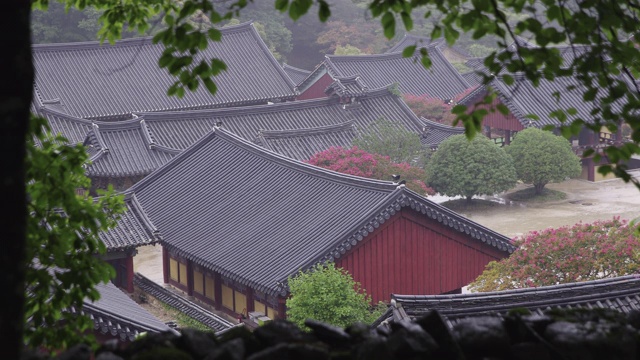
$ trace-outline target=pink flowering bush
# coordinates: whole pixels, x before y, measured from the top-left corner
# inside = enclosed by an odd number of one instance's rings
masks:
[[[406,186],[410,189],[420,194],[425,194],[432,195],[436,192],[425,184],[424,179],[426,176],[425,170],[411,166],[407,163],[393,163],[388,156],[368,153],[356,147],[348,149],[340,147],[332,147],[327,150],[316,154],[306,162],[310,164],[338,172],[351,175],[382,180],[391,180],[391,175],[396,174],[400,175],[402,180],[406,180]]]
[[[579,223],[575,225],[532,232],[522,237],[514,239],[517,250],[507,259],[490,262],[483,273],[469,286],[472,291],[492,291],[551,285],[613,277],[637,273],[640,267],[640,239],[636,233],[636,226],[630,226],[627,221],[616,217],[611,220],[599,221],[589,224]]]
[[[442,99],[434,98],[426,94],[421,95],[405,94],[403,96],[404,100],[407,105],[417,116],[426,118],[426,119],[448,125],[453,125],[457,117],[451,111],[453,106],[461,99],[476,88],[470,88],[453,98],[450,104],[445,103]]]

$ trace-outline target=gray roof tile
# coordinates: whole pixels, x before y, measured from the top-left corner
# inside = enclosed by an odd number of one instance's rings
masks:
[[[395,302],[397,307],[402,307],[407,316],[414,318],[426,315],[429,310],[437,310],[451,325],[459,319],[470,316],[478,316],[494,314],[503,315],[513,308],[527,308],[533,313],[541,314],[544,310],[562,308],[608,308],[627,313],[633,310],[640,310],[640,277],[635,275],[559,285],[494,292],[447,295],[402,295],[392,294],[392,298]]]
[[[254,140],[260,131],[271,131],[319,128],[353,122],[358,131],[365,129],[381,117],[385,118],[412,132],[421,133],[423,124],[399,97],[392,94],[386,89],[369,90],[359,96],[355,104],[342,104],[338,97],[298,101],[268,105],[197,111],[190,111],[167,113],[149,113],[139,114],[156,137],[159,144],[172,148],[185,149],[210,131],[216,124],[248,140]],[[340,146],[343,142],[341,139],[338,143],[332,144],[327,143],[328,146]],[[293,153],[297,149],[288,149],[286,153]]]
[[[435,46],[440,45],[443,43],[442,39],[433,40],[429,37],[405,33],[401,39],[394,45],[389,49],[385,52],[387,53],[402,52],[406,47],[415,45],[418,48],[427,48],[431,46]]]
[[[443,124],[436,122],[423,118],[420,119],[424,124],[424,129],[422,137],[422,143],[432,148],[437,147],[441,142],[445,140],[451,136],[462,134],[464,133],[464,127],[456,127]]]
[[[101,232],[99,235],[100,240],[105,244],[108,252],[123,251],[141,246],[155,244],[160,241],[159,233],[147,216],[133,193],[125,194],[125,212],[119,215],[119,218],[115,227],[105,232]]]
[[[337,258],[403,207],[409,207],[461,232],[472,229],[472,238],[492,245],[506,252],[514,251],[509,239],[393,183],[344,175],[305,164],[271,152],[219,128],[210,133],[178,156],[131,188],[149,216],[161,232],[163,246],[199,264],[243,284],[270,294],[283,293],[278,283],[286,282],[287,277],[320,261]]]
[[[598,118],[590,113],[598,106],[598,97],[595,102],[583,101],[583,94],[586,90],[585,86],[574,76],[556,78],[552,81],[541,79],[538,88],[520,74],[511,74],[515,79],[514,85],[508,85],[499,77],[494,78],[489,84],[480,87],[459,101],[459,104],[472,105],[482,93],[487,91],[487,87],[491,88],[497,93],[500,100],[521,123],[525,127],[561,126],[560,120],[550,117],[550,113],[558,109],[566,110],[573,107],[577,110],[576,116],[567,114],[567,124],[577,119],[581,119],[588,123],[594,123]],[[612,105],[615,111],[620,111],[622,105],[619,101]],[[538,121],[526,116],[531,113],[539,117]],[[558,102],[556,94],[561,94]]]
[[[139,334],[146,332],[156,333],[165,331],[169,331],[177,334],[178,333],[156,318],[139,305],[121,290],[111,283],[97,285],[96,288],[100,295],[100,299],[94,302],[86,299],[80,313],[87,315],[91,318],[94,323],[94,329],[105,334],[109,333],[113,336],[116,336],[123,340],[133,341]],[[78,312],[78,309],[71,309],[72,312]]]
[[[420,61],[419,54],[409,58],[404,58],[401,51],[397,52],[377,55],[335,56],[327,55],[324,63],[332,77],[343,77],[359,75],[367,85],[373,88],[377,88],[398,82],[401,93],[417,95],[427,95],[431,97],[443,99],[451,99],[468,89],[470,86],[451,64],[446,60],[435,44],[426,48],[432,63],[430,69],[425,69]]]
[[[337,147],[350,148],[357,134],[352,120],[341,124],[305,129],[283,130],[265,130],[260,132],[255,140],[256,143],[265,148],[274,152],[294,159],[303,161],[310,159],[313,155],[326,150],[332,147]]]
[[[164,303],[176,309],[184,314],[214,330],[217,335],[221,335],[226,331],[238,325],[243,326],[242,324],[234,324],[227,320],[205,309],[193,302],[169,290],[138,273],[134,274],[134,284],[146,293],[154,297]]]
[[[284,63],[283,62],[282,67],[286,74],[287,74],[294,84],[298,84],[308,76],[311,72],[312,71],[301,69]]]
[[[61,105],[68,114],[81,118],[106,119],[122,119],[132,112],[207,108],[262,103],[294,98],[294,84],[274,58],[251,24],[243,24],[222,28],[222,42],[211,42],[207,49],[199,55],[205,58],[219,58],[227,63],[228,69],[214,79],[220,89],[213,97],[202,85],[195,93],[187,92],[182,99],[166,96],[166,91],[175,80],[166,70],[158,67],[157,63],[164,45],[152,43],[152,37],[118,41],[114,46],[101,45],[97,42],[37,45],[33,46],[34,65],[36,70],[35,101],[41,105],[48,100],[61,98]]]

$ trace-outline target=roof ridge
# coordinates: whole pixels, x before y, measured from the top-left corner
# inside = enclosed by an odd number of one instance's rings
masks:
[[[311,70],[307,70],[292,66],[286,63],[282,63],[282,67],[285,68],[298,72],[306,74],[310,74],[312,72]]]
[[[289,129],[277,130],[260,130],[259,135],[263,137],[270,138],[284,137],[292,135],[305,134],[320,134],[332,132],[340,130],[346,130],[353,129],[354,124],[354,120],[350,120],[342,123],[315,127],[309,128]]]
[[[436,295],[414,295],[392,294],[392,298],[398,299],[433,300],[445,298],[452,299],[481,298],[497,296],[504,297],[522,294],[535,293],[542,291],[549,292],[560,291],[568,289],[578,289],[588,287],[602,287],[618,283],[620,284],[636,282],[640,282],[640,275],[635,274],[618,277],[599,279],[579,282],[575,282],[553,285],[533,287],[513,289],[498,291],[483,292],[462,294]]]
[[[130,188],[134,192],[143,189],[157,177],[161,176],[191,154],[197,151],[215,138],[219,138],[231,143],[253,153],[256,156],[272,159],[273,161],[289,168],[295,171],[303,172],[324,178],[325,180],[343,184],[347,186],[356,186],[376,191],[382,191],[389,190],[393,186],[392,182],[364,178],[336,172],[298,161],[276,153],[252,143],[224,129],[215,126],[209,133],[205,135],[195,143]]]
[[[424,117],[420,117],[420,120],[428,127],[432,127],[437,128],[441,130],[464,133],[464,127],[461,127],[444,124],[436,122],[437,121],[430,120]]]
[[[249,27],[252,35],[256,41],[263,52],[274,66],[280,75],[285,81],[289,86],[290,90],[295,94],[297,94],[296,85],[286,73],[280,64],[275,58],[264,41],[259,34],[252,21],[249,22],[229,27],[234,29],[232,30],[239,29],[241,25]]]
[[[114,44],[104,44],[104,42],[99,40],[93,41],[72,42],[58,43],[36,44],[32,44],[32,51],[36,52],[47,51],[76,50],[82,50],[95,48],[100,49],[120,47],[124,47],[150,44],[157,45],[153,43],[153,36],[143,36],[141,37],[137,37],[117,40]],[[234,33],[246,30],[250,27],[253,28],[251,20],[240,24],[217,28],[217,29],[223,33]]]
[[[319,98],[315,99],[311,99],[278,103],[254,105],[238,107],[224,107],[208,109],[188,110],[181,111],[143,112],[138,112],[134,114],[148,121],[152,121],[167,120],[163,118],[169,117],[172,119],[209,117],[224,116],[228,114],[264,113],[266,109],[271,109],[267,112],[279,112],[283,106],[290,109],[304,108],[311,106],[318,106],[338,104],[337,99],[325,98]]]

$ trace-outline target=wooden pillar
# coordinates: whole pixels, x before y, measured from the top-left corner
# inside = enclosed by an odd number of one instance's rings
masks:
[[[278,313],[278,317],[281,319],[286,319],[286,298],[280,297],[278,297],[278,310],[277,308]]]
[[[254,311],[255,311],[254,304],[254,294],[253,289],[247,287],[246,298],[247,296],[247,319],[248,317],[248,313]]]
[[[511,131],[509,130],[505,130],[505,139],[504,143],[505,145],[509,145],[511,141]]]
[[[186,268],[187,274],[187,295],[189,296],[193,296],[194,283],[193,266],[193,265],[191,260],[187,260]]]
[[[163,271],[163,279],[165,284],[169,284],[170,274],[170,269],[169,254],[166,248],[163,245],[162,250]]]
[[[133,281],[134,277],[134,269],[133,254],[129,254],[124,260],[123,258],[123,262],[125,262],[126,274],[126,289],[129,293],[133,293],[134,289]]]
[[[215,287],[214,291],[215,301],[215,309],[217,310],[221,310],[222,308],[222,293],[221,288],[222,284],[221,277],[219,273],[215,273],[214,280],[215,278]]]
[[[485,131],[486,135],[490,140],[491,138],[491,127],[489,126],[485,126]]]

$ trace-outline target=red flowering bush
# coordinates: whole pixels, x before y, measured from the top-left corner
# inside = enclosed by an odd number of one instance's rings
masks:
[[[382,180],[391,180],[391,175],[396,174],[400,175],[402,180],[406,180],[406,186],[410,189],[418,193],[423,194],[433,195],[435,192],[425,184],[423,179],[427,176],[424,170],[416,167],[413,167],[406,163],[393,163],[388,156],[368,153],[356,147],[350,149],[346,149],[341,147],[331,147],[330,149],[316,154],[306,162],[310,164],[338,172],[351,175]]]
[[[490,262],[485,270],[469,287],[474,291],[491,291],[543,286],[613,277],[637,273],[640,267],[640,239],[636,233],[636,227],[629,225],[627,221],[616,217],[612,220],[595,222],[590,224],[579,223],[571,227],[568,226],[540,231],[535,231],[514,240],[517,250],[507,259]]]

